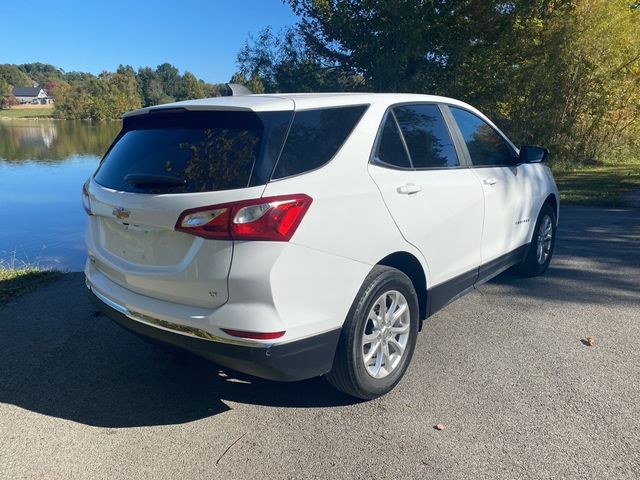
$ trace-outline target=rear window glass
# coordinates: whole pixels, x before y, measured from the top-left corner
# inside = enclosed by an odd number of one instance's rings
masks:
[[[368,106],[355,106],[301,111],[295,114],[287,139],[273,175],[274,179],[287,177],[305,172],[321,167],[333,158],[352,131],[366,110]]]
[[[450,135],[441,113],[437,105],[429,104],[419,104],[417,105],[409,105],[395,108],[394,111],[408,148],[414,168],[442,168],[459,166],[459,161]]]
[[[103,160],[96,173],[95,180],[103,186],[117,190],[144,193],[188,193],[234,189],[263,184],[268,181],[283,143],[293,112],[183,112],[153,113],[125,118],[122,132]]]
[[[385,122],[379,141],[374,159],[374,163],[386,167],[396,167],[410,170],[412,166],[405,147],[403,143],[392,111],[387,116]]]

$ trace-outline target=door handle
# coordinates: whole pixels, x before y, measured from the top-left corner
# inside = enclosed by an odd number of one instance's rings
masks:
[[[421,191],[422,189],[421,185],[416,185],[411,183],[407,183],[407,184],[400,186],[397,187],[397,192],[400,194],[404,194],[408,195],[415,194]]]
[[[488,178],[485,178],[483,181],[484,184],[489,185],[495,185],[498,181],[496,178],[492,177]]]

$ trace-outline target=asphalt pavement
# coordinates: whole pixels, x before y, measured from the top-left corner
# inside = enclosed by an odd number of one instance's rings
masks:
[[[619,210],[563,207],[554,260],[545,276],[524,279],[507,272],[453,303],[425,323],[412,363],[402,383],[386,397],[360,403],[335,391],[321,378],[290,384],[272,383],[233,373],[196,357],[175,355],[140,340],[94,312],[85,295],[82,273],[73,273],[0,309],[0,479],[95,479],[387,478],[455,479],[640,478],[640,209]],[[595,338],[595,346],[585,345],[587,335]]]

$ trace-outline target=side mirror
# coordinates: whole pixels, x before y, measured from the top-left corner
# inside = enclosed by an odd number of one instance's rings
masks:
[[[541,147],[524,145],[520,148],[519,157],[519,163],[539,163],[543,162],[547,160],[549,155],[549,151],[545,148]]]

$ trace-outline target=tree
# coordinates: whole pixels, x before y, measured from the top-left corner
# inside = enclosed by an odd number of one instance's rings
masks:
[[[614,158],[621,155],[638,154],[640,131],[640,10],[631,8],[626,0],[584,0],[578,2],[569,21],[552,26],[556,29],[567,31],[559,55],[563,75],[548,84],[549,88],[554,87],[564,93],[557,114],[560,131],[552,132],[553,140],[564,148],[568,155],[587,161],[593,161],[607,157]]]
[[[356,90],[362,87],[363,81],[357,74],[349,75],[347,69],[335,62],[326,61],[315,55],[311,51],[305,44],[303,39],[294,28],[286,28],[276,35],[269,27],[258,33],[258,38],[249,37],[243,48],[238,55],[239,73],[244,80],[238,83],[251,82],[256,91],[276,92]]]
[[[8,82],[3,78],[0,78],[0,99],[1,99],[12,94],[12,89]]]
[[[163,63],[156,68],[156,74],[162,85],[164,91],[169,97],[176,98],[178,91],[181,78],[178,69],[169,63]]]
[[[241,84],[245,86],[253,93],[258,94],[265,93],[265,89],[262,80],[257,73],[252,74],[248,80],[242,73],[238,72],[232,76],[229,83]]]
[[[12,94],[12,87],[4,78],[0,77],[0,109],[7,109],[14,105],[18,103],[16,98]]]
[[[478,107],[494,119],[519,143],[537,143],[550,146],[558,158],[574,162],[583,162],[634,151],[640,137],[640,9],[630,0],[512,0],[507,2],[480,0],[288,0],[300,20],[297,26],[275,35],[268,28],[256,39],[250,38],[238,56],[240,71],[246,78],[256,74],[262,81],[266,91],[347,90],[364,90],[442,94],[462,99]]]
[[[24,87],[31,86],[32,80],[22,71],[15,65],[7,64],[0,64],[0,78],[4,79],[9,84],[14,87]]]
[[[69,84],[63,80],[53,80],[49,82],[45,85],[46,92],[55,99],[64,95],[66,91],[70,88]]]
[[[90,77],[86,80],[71,86],[61,85],[57,93],[54,112],[59,118],[104,120],[121,118],[123,113],[141,107],[141,98],[138,92],[138,86],[135,74],[127,73],[117,73],[103,72],[97,77]]]
[[[155,71],[149,67],[138,68],[137,76],[140,84],[143,106],[148,106],[160,104],[165,96],[161,81]]]
[[[15,96],[11,95],[10,95],[0,98],[0,109],[8,109],[12,107],[13,106],[18,105],[18,102]]]
[[[226,84],[212,84],[204,82],[200,79],[203,89],[205,98],[215,97],[222,96],[226,89]]]
[[[23,72],[34,82],[41,86],[43,86],[52,81],[57,80],[62,80],[64,76],[64,72],[63,70],[52,65],[36,62],[37,63],[23,64],[17,67]]]
[[[183,100],[196,99],[205,97],[205,94],[203,86],[193,74],[187,71],[178,82],[176,100]]]

